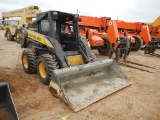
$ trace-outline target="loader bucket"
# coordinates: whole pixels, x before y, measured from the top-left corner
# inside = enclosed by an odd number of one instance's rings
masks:
[[[18,120],[17,112],[16,111],[11,95],[8,84],[5,82],[1,83],[0,84],[0,120]]]
[[[68,68],[59,69],[55,70],[54,71],[52,75],[52,80],[51,80],[49,89],[52,94],[57,97],[63,101],[67,104],[76,112],[103,98],[108,95],[121,89],[131,84],[131,83],[123,73],[120,68],[118,64],[113,60],[112,59],[108,59],[108,60],[97,61],[97,62],[81,65]]]

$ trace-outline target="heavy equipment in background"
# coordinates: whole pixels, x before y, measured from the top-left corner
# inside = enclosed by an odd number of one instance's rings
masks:
[[[7,20],[3,20],[5,21],[2,21],[1,26],[2,30],[5,30],[8,25],[8,21]],[[2,25],[2,23],[3,23],[3,24]]]
[[[79,32],[80,36],[86,37],[88,39],[92,49],[97,49],[100,55],[104,55],[104,56],[108,55],[110,59],[112,56],[114,52],[115,54],[117,62],[123,55],[124,60],[129,55],[130,49],[130,44],[128,40],[123,35],[119,36],[118,30],[117,28],[116,21],[115,20],[111,20],[111,18],[107,17],[99,17],[101,18],[86,16],[80,16],[78,17],[82,20],[79,23]]]
[[[152,38],[152,39],[157,40],[157,38],[159,42],[158,47],[159,49],[160,47],[160,15],[153,23],[149,24],[149,28],[150,34]]]
[[[21,29],[21,34],[20,38],[21,46],[25,49],[22,54],[22,63],[24,71],[28,73],[33,73],[37,72],[40,79],[44,84],[49,84],[49,89],[52,94],[60,99],[70,106],[74,111],[80,110],[110,94],[123,88],[131,84],[131,83],[123,73],[118,65],[115,61],[111,59],[100,61],[95,61],[95,56],[91,53],[91,49],[89,46],[88,40],[83,37],[79,37],[78,23],[79,19],[77,14],[71,14],[58,11],[50,11],[37,14],[37,19],[33,23],[29,25],[27,29],[23,27]],[[71,23],[72,29],[70,32],[66,33],[61,29],[67,22]],[[37,24],[37,30],[35,31],[28,29]]]
[[[14,26],[16,26],[19,22],[19,20],[2,20],[2,24],[3,22],[2,26],[2,30],[5,30],[6,32],[6,28],[7,29],[9,25]]]
[[[2,20],[3,28],[5,31],[5,38],[6,36],[7,40],[12,41],[16,39],[17,42],[19,42],[19,28],[22,27],[28,27],[28,26],[31,22],[32,24],[33,18],[36,18],[36,14],[41,12],[41,11],[38,6],[28,6],[30,7],[26,7],[21,9],[14,10],[7,12],[2,13]],[[16,17],[16,19],[16,20],[14,20],[10,20],[14,17]],[[21,20],[17,20],[18,18],[19,19],[18,17],[20,17],[20,19]]]
[[[14,103],[12,98],[8,84],[6,82],[2,82],[1,84],[0,82],[0,120],[18,120],[18,117]]]
[[[154,39],[152,39],[150,34],[148,25],[144,23],[138,22],[128,22],[117,20],[117,23],[119,34],[121,34],[127,37],[131,42],[131,50],[136,51],[142,48],[142,44],[143,46],[145,43],[145,54],[150,54],[154,53],[157,47],[158,43],[158,41]]]
[[[156,27],[160,26],[160,15],[154,22],[149,25],[153,25],[151,26]]]

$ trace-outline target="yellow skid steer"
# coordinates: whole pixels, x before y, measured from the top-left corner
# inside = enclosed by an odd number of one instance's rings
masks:
[[[79,36],[78,29],[78,21],[80,21],[77,14],[71,14],[58,11],[50,11],[37,14],[37,19],[27,28],[21,28],[20,39],[21,46],[25,49],[22,54],[22,64],[25,72],[29,73],[33,73],[37,72],[40,79],[43,83],[49,85],[49,89],[52,94],[60,99],[70,106],[75,112],[82,109],[95,102],[114,92],[119,90],[131,84],[122,72],[120,68],[116,62],[111,59],[100,61],[96,61],[96,58],[92,52],[91,54],[91,49],[88,43],[88,40],[84,38]],[[31,27],[37,24],[37,30],[35,31],[30,30],[30,26]],[[73,23],[68,26],[67,22]]]

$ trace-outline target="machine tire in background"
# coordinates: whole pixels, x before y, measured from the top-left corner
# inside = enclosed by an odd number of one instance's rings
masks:
[[[154,53],[159,46],[159,44],[158,40],[159,42],[158,38],[154,37],[153,36],[151,41],[155,42],[154,43],[154,46],[151,47],[151,49],[150,53],[154,54]]]
[[[17,43],[20,43],[19,34],[20,36],[20,31],[18,30],[16,30],[15,38]]]
[[[104,46],[101,46],[97,47],[97,49],[100,55],[106,56],[110,54],[109,53],[111,49],[111,44],[108,38],[106,37],[102,37],[102,38],[104,41]]]
[[[8,29],[7,28],[6,34],[7,40],[10,41],[14,41],[14,35],[12,35],[10,30]]]
[[[23,68],[25,72],[31,74],[31,73],[35,73],[36,71],[36,55],[34,51],[35,50],[27,49],[23,51],[22,56],[22,62]]]
[[[135,39],[135,43],[131,43],[131,49],[132,51],[136,51],[140,50],[143,44],[143,40],[138,36],[131,36]]]
[[[121,54],[121,49],[119,48],[118,47],[115,54],[116,58],[116,61],[119,61]]]
[[[158,49],[160,49],[160,41],[158,44]]]
[[[40,79],[42,83],[49,85],[47,84],[49,84],[51,80],[51,76],[54,70],[59,68],[58,62],[56,60],[55,56],[52,56],[48,54],[43,54],[45,55],[41,55],[38,60],[37,63],[37,72]]]

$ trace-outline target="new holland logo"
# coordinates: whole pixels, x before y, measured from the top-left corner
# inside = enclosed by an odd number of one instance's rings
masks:
[[[41,38],[36,36],[32,34],[28,34],[28,37],[33,39],[36,40],[40,41],[41,39]]]

